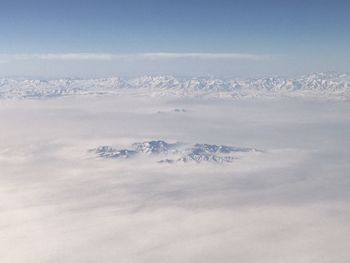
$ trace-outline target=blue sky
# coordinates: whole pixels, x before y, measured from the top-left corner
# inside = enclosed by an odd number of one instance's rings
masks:
[[[88,0],[32,1],[1,0],[0,15],[0,70],[5,74],[34,74],[41,75],[56,73],[68,74],[69,69],[73,75],[91,74],[98,65],[99,70],[95,75],[128,74],[174,74],[182,75],[193,69],[194,74],[252,75],[257,74],[289,74],[313,71],[347,71],[350,66],[350,1],[312,0],[297,1],[255,0],[249,1],[179,0],[175,1],[163,0],[94,1]],[[132,62],[120,59],[119,55],[145,54],[172,53],[173,57],[142,58]],[[106,60],[98,58],[95,54],[106,54],[115,56]],[[39,54],[56,54],[56,58],[42,59]],[[228,54],[227,58],[222,57],[209,57],[205,54]],[[68,54],[75,54],[74,61],[70,61]],[[185,52],[198,55],[186,57]],[[58,59],[58,54],[65,55],[64,59]],[[78,57],[81,53],[85,54],[82,60]],[[87,60],[87,54],[93,55]],[[175,54],[183,54],[175,58]]]

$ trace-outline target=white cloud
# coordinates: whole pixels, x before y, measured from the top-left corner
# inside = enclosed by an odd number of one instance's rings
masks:
[[[9,61],[12,60],[69,60],[109,60],[113,59],[113,55],[104,53],[43,53],[41,54],[0,54],[0,58],[3,58]]]
[[[269,57],[270,56],[264,55],[260,55],[245,53],[171,53],[162,52],[158,53],[146,53],[142,54],[142,57],[146,58],[155,59],[220,59],[239,60],[243,59],[244,60],[256,60],[265,59]]]
[[[124,53],[126,54],[118,53],[52,53],[30,54],[0,54],[0,58],[3,58],[7,60],[63,60],[67,61],[74,60],[121,60],[125,59],[140,60],[158,60],[181,59],[191,59],[214,60],[258,60],[267,59],[271,56],[265,55],[261,55],[246,53],[186,53],[164,52],[157,52],[153,53]]]
[[[103,53],[53,53],[49,53],[47,54],[40,54],[34,55],[33,54],[34,58],[45,60],[111,60],[115,57],[111,54]]]
[[[240,101],[212,100],[172,100],[156,98],[117,96],[84,96],[45,100],[10,100],[0,103],[1,132],[0,137],[0,224],[0,262],[143,262],[204,262],[274,263],[279,262],[348,262],[350,257],[348,246],[350,233],[349,222],[349,168],[348,160],[350,145],[346,132],[349,128],[349,103],[302,100],[248,100]],[[203,142],[257,147],[268,151],[263,158],[236,162],[229,166],[189,165],[163,165],[145,160],[124,161],[95,159],[86,151],[99,145],[125,145],[145,138],[172,141]],[[170,109],[182,107],[190,110],[185,114],[156,114],[160,110]]]

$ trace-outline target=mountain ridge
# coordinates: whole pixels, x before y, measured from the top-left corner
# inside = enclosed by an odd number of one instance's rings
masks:
[[[91,79],[68,79],[46,80],[39,80],[0,78],[0,98],[5,99],[17,98],[24,99],[51,98],[65,96],[88,95],[120,95],[127,94],[131,95],[152,96],[193,97],[224,98],[231,98],[278,97],[282,96],[293,97],[320,97],[350,100],[350,74],[330,73],[313,73],[297,77],[282,77],[278,76],[270,77],[244,78],[231,78],[233,79],[196,77],[188,78],[178,78],[171,76],[145,76],[137,78],[125,79],[118,77]]]
[[[204,163],[202,162],[222,164],[225,163],[230,163],[239,158],[238,154],[247,153],[258,153],[263,151],[253,148],[245,148],[232,146],[201,143],[192,144],[187,144],[178,142],[174,143],[170,143],[160,140],[151,140],[153,141],[136,142],[132,144],[130,149],[121,149],[110,146],[100,146],[89,151],[97,157],[107,159],[129,159],[138,156],[154,156],[158,157],[158,163]]]

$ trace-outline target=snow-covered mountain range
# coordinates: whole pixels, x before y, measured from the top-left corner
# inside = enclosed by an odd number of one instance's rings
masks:
[[[131,79],[114,78],[94,79],[75,79],[41,80],[15,79],[5,78],[0,79],[0,98],[47,98],[63,96],[80,95],[105,95],[112,94],[119,95],[128,94],[146,96],[165,96],[188,97],[232,98],[266,97],[287,96],[320,97],[342,99],[346,100],[350,98],[350,74],[326,73],[316,73],[293,78],[283,77],[266,77],[260,78],[238,79],[196,78],[177,78],[170,76],[148,76]]]
[[[162,163],[176,163],[181,162],[186,163],[190,162],[199,163],[206,162],[223,164],[221,163],[230,163],[239,158],[239,154],[246,153],[256,153],[262,151],[252,148],[243,148],[231,146],[206,144],[199,144],[189,145],[182,143],[170,143],[160,140],[150,141],[135,143],[131,146],[131,149],[120,149],[109,146],[100,146],[89,151],[97,155],[97,157],[109,159],[126,159],[138,156],[150,156],[157,157],[157,162]]]

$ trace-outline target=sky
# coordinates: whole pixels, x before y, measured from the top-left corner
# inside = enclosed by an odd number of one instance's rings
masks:
[[[347,72],[350,66],[350,16],[350,2],[340,0],[268,1],[254,0],[247,1],[181,0],[176,1],[162,0],[130,0],[126,1],[94,0],[48,0],[44,1],[36,0],[1,0],[0,17],[0,75],[55,76],[98,76],[155,74],[240,76],[266,74],[298,74],[319,71],[336,71]]]

